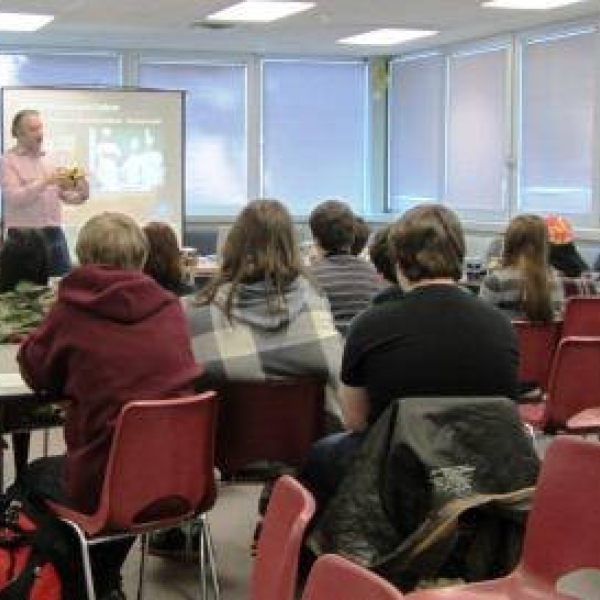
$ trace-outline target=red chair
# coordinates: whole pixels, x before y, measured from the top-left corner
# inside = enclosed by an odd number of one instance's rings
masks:
[[[303,595],[301,600],[400,600],[404,598],[403,594],[388,582],[370,571],[340,556],[330,554],[324,555],[317,560],[310,573]]]
[[[533,404],[520,404],[518,408],[522,419],[536,428],[550,432],[561,430],[569,431],[568,421],[573,417],[586,409],[600,407],[600,338],[567,338],[560,342],[555,355],[546,396],[544,402]]]
[[[563,338],[576,336],[589,337],[600,337],[600,297],[580,297],[571,297],[566,303],[562,336]]]
[[[312,444],[323,435],[324,403],[324,383],[309,379],[277,379],[279,380],[230,382],[219,389],[220,402],[215,463],[225,477],[232,476],[251,463],[259,461],[274,461],[298,468],[302,465]]]
[[[311,494],[298,482],[290,476],[283,476],[277,480],[267,508],[257,549],[257,554],[253,570],[251,585],[251,600],[294,600],[296,587],[299,556],[306,528],[315,511],[315,503]]]
[[[547,324],[539,324],[526,321],[518,320],[512,322],[518,337],[520,353],[519,381],[536,383],[542,391],[546,391],[553,357],[560,338],[562,322],[554,322]]]
[[[566,600],[572,597],[559,594],[556,590],[556,583],[562,576],[582,568],[600,568],[600,491],[600,445],[570,437],[559,437],[548,448],[539,478],[532,509],[527,524],[522,557],[518,566],[512,574],[500,579],[443,589],[418,592],[409,595],[410,600]]]
[[[142,533],[142,556],[140,564],[138,599],[143,597],[143,581],[148,532],[173,526],[186,521],[198,522],[200,529],[200,567],[202,587],[202,597],[206,599],[206,565],[210,568],[215,594],[218,598],[218,589],[213,548],[206,520],[200,515],[213,506],[216,496],[214,473],[214,442],[217,407],[215,392],[209,392],[195,397],[164,400],[132,402],[123,408],[116,424],[100,499],[97,511],[89,516],[49,501],[50,508],[75,530],[81,545],[88,600],[96,600],[89,557],[89,546]]]

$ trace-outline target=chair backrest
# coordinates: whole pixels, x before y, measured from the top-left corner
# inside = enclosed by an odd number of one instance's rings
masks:
[[[194,397],[163,400],[132,402],[123,408],[116,424],[98,511],[104,511],[105,530],[141,530],[162,523],[166,526],[211,505],[215,497],[214,464],[214,446],[217,407],[215,392],[208,392]]]
[[[600,297],[573,297],[568,299],[565,309],[562,337],[585,336],[600,337]]]
[[[309,379],[281,379],[281,380],[229,382],[219,389],[220,403],[217,433],[216,464],[225,475],[229,475],[252,463],[260,460],[281,462],[293,466],[302,466],[312,444],[323,435],[324,403],[324,383]]]
[[[561,340],[555,355],[549,381],[546,402],[544,422],[546,428],[561,427],[565,425],[570,417],[585,409],[600,406],[600,338],[589,338],[573,337]]]
[[[315,503],[311,494],[298,482],[290,476],[282,476],[275,484],[263,522],[257,549],[257,554],[253,569],[250,600],[294,600],[297,577],[299,555],[306,528],[315,511]]]
[[[319,558],[312,568],[301,600],[400,600],[404,597],[401,592],[381,577],[358,565],[340,556],[329,554]]]
[[[552,584],[564,574],[582,568],[600,568],[600,444],[582,440],[574,437],[560,436],[549,446],[543,463],[526,531],[522,561],[519,568]]]
[[[562,323],[556,322],[545,324],[540,324],[519,320],[512,322],[518,337],[520,353],[519,381],[536,383],[542,390],[546,390],[553,357],[560,338]]]

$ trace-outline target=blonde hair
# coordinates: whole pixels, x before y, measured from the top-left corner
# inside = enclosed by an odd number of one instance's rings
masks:
[[[142,270],[147,259],[149,248],[147,239],[143,231],[132,218],[122,213],[110,212],[105,212],[89,219],[80,231],[76,246],[76,251],[80,264],[101,264],[113,266],[125,270]]]

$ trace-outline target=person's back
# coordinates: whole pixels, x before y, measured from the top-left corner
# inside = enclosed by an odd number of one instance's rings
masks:
[[[346,385],[365,386],[370,400],[369,422],[373,423],[392,400],[415,395],[498,396],[516,397],[516,374],[518,363],[517,343],[511,324],[496,310],[456,285],[441,284],[414,288],[400,300],[374,306],[356,319],[349,333],[345,350],[342,380]]]
[[[196,299],[187,299],[185,303],[195,358],[204,364],[208,378],[216,383],[232,380],[259,380],[271,377],[312,377],[323,381],[334,391],[337,387],[341,348],[340,337],[335,328],[326,298],[316,289],[303,273],[299,251],[294,240],[291,219],[281,204],[270,199],[251,202],[240,215],[229,234],[223,250],[224,255],[219,274],[206,291],[201,291]],[[328,394],[328,412],[339,418],[339,409],[333,395]],[[259,245],[258,236],[266,235],[266,239]],[[273,271],[267,274],[268,265],[273,266]],[[254,253],[248,261],[248,252]]]
[[[518,349],[516,336],[509,321],[498,311],[456,285],[461,276],[465,252],[464,235],[458,217],[447,208],[439,205],[422,205],[405,212],[389,233],[389,244],[400,282],[407,291],[404,298],[374,305],[355,319],[347,335],[341,370],[341,404],[347,432],[322,439],[314,445],[302,475],[320,504],[324,506],[335,493],[343,477],[352,467],[352,461],[375,422],[392,401],[411,396],[517,396]]]
[[[192,355],[187,325],[178,299],[164,290],[153,280],[138,270],[94,264],[84,260],[84,264],[61,281],[57,302],[44,322],[22,345],[19,355],[19,363],[26,379],[35,390],[46,390],[67,400],[65,431],[67,450],[65,469],[66,492],[72,504],[84,511],[93,511],[99,496],[115,420],[124,404],[134,400],[148,400],[193,394],[195,380],[201,372]]]
[[[349,253],[325,256],[310,266],[311,273],[326,295],[329,302],[336,326],[341,333],[345,335],[353,318],[367,308],[371,303],[374,297],[381,291],[383,287],[373,266],[366,261]]]
[[[490,272],[484,279],[479,291],[480,298],[496,306],[512,319],[527,319],[533,322],[546,323],[550,322],[562,312],[564,304],[564,291],[557,274],[550,266],[548,260],[548,234],[545,221],[540,216],[523,214],[512,219],[505,234],[502,262],[502,266]]]
[[[49,310],[55,298],[54,291],[48,287],[50,267],[49,258],[44,239],[38,230],[25,228],[26,229],[13,229],[11,237],[6,240],[0,252],[0,343],[16,342],[37,327]]]
[[[479,296],[502,311],[511,320],[520,319],[528,319],[523,293],[525,278],[522,270],[512,267],[503,267],[494,270],[485,276],[479,291]],[[558,317],[564,308],[565,296],[564,287],[560,277],[552,268],[548,270],[548,279],[550,286],[550,300],[552,311]]]
[[[372,299],[382,288],[375,269],[371,264],[351,254],[356,235],[356,219],[349,207],[344,203],[337,201],[326,201],[317,206],[311,213],[309,221],[312,234],[318,248],[319,258],[312,263],[310,272],[327,296],[336,326],[341,333],[345,335],[352,319],[371,304]]]

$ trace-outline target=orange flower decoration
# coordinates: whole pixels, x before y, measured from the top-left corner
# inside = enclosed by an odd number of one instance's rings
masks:
[[[571,224],[564,217],[556,215],[548,215],[545,219],[548,232],[548,236],[550,243],[558,245],[567,244],[573,242],[574,236]]]

